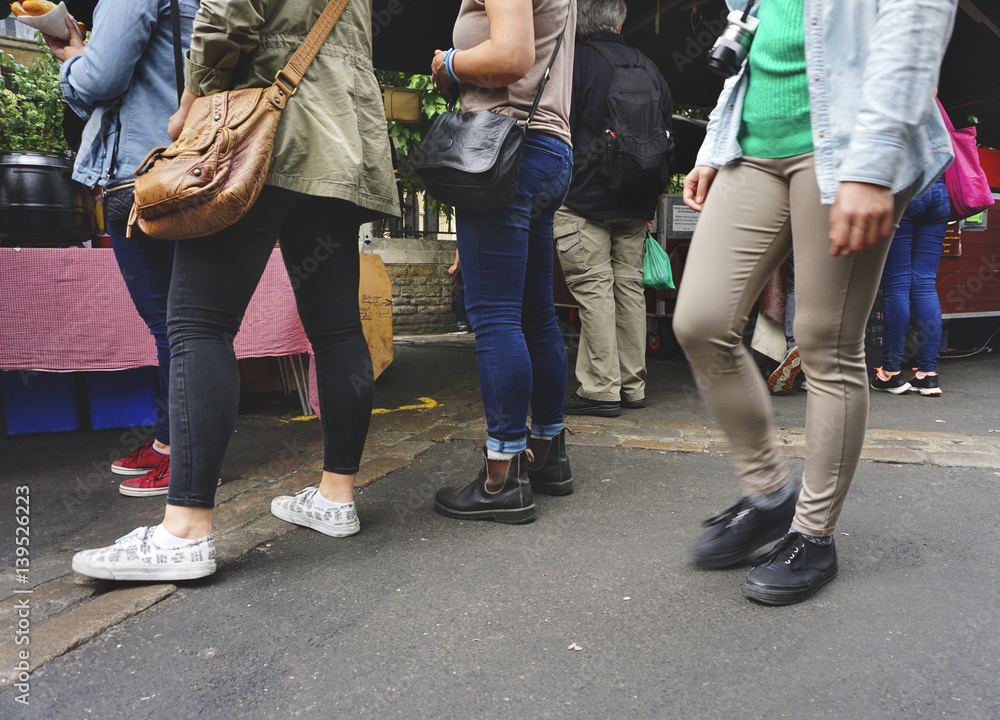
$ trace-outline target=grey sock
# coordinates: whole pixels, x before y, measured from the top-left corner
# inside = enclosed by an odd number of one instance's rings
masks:
[[[833,536],[828,536],[824,537],[805,535],[807,534],[800,533],[801,536],[807,541],[818,546],[825,547],[829,547],[833,542]]]
[[[799,491],[799,484],[794,481],[789,481],[773,492],[764,494],[753,494],[748,496],[749,502],[756,508],[760,510],[773,510],[788,500],[788,497],[797,496]]]

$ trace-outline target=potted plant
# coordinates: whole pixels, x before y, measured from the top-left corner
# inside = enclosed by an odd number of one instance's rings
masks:
[[[28,67],[20,65],[7,53],[0,51],[0,71],[2,75],[0,86],[0,243],[7,245],[78,245],[93,235],[95,225],[92,200],[89,189],[71,180],[73,162],[62,129],[64,107],[59,80],[59,65],[42,41],[39,34],[35,34],[42,54]]]

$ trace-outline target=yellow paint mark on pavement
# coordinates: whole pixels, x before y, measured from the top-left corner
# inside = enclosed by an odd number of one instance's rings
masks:
[[[441,404],[429,397],[421,397],[417,399],[422,402],[420,404],[410,405],[406,405],[391,409],[377,408],[372,410],[372,414],[386,414],[392,412],[404,410],[427,409],[437,407]]]

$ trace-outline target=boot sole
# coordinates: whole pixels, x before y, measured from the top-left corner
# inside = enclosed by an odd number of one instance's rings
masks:
[[[893,388],[883,387],[878,387],[871,383],[871,388],[878,391],[886,392],[891,394],[898,395],[908,392],[911,388],[910,384],[908,383],[901,386]]]
[[[534,503],[528,507],[509,510],[456,511],[446,507],[435,500],[435,510],[441,514],[451,518],[473,520],[493,520],[497,522],[508,524],[525,524],[534,521],[536,517],[536,507]]]
[[[532,492],[550,496],[565,496],[574,493],[573,480],[566,480],[558,482],[541,482],[531,481]]]
[[[765,604],[780,606],[799,603],[811,597],[827,584],[835,578],[838,572],[838,565],[834,565],[826,571],[812,584],[802,587],[791,588],[753,583],[748,579],[745,585],[745,594],[749,598]]]

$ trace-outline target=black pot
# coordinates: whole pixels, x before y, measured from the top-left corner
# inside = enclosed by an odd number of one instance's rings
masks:
[[[96,229],[93,200],[89,188],[71,179],[73,161],[63,154],[28,151],[16,151],[0,154],[0,245],[63,247],[78,245],[93,237]]]

